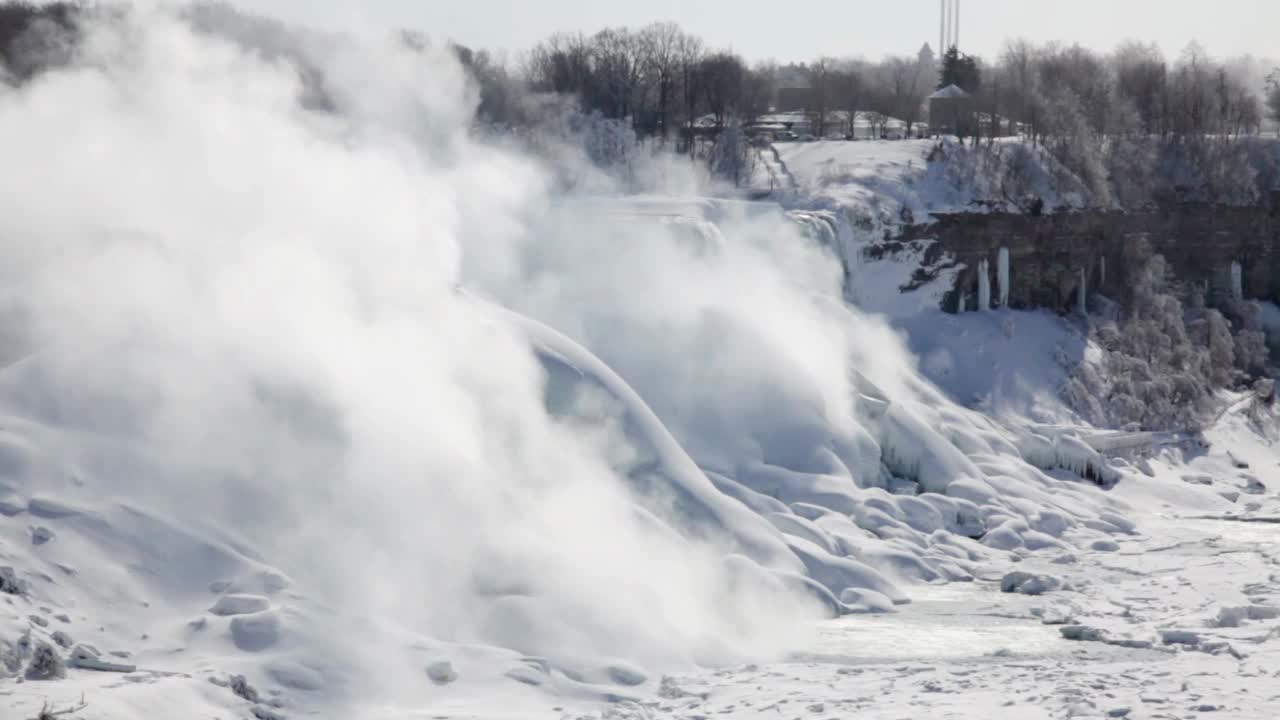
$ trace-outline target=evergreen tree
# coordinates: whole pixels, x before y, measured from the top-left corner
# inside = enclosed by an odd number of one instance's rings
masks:
[[[972,95],[977,93],[981,85],[981,74],[976,57],[963,54],[953,45],[944,55],[938,90],[954,84]]]

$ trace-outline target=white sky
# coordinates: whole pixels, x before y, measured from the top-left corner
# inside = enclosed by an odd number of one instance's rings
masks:
[[[937,46],[940,0],[801,0],[794,2],[751,0],[234,0],[240,7],[322,27],[358,24],[375,27],[406,27],[480,48],[522,50],[555,31],[594,31],[609,25],[638,26],[654,20],[671,20],[706,39],[711,46],[732,48],[749,59],[806,60],[822,55],[879,57],[888,53],[915,53],[924,42]],[[1280,0],[962,0],[961,46],[964,51],[990,57],[997,53],[1005,38],[1021,36],[1037,41],[1061,40],[1106,50],[1131,37],[1158,43],[1167,54],[1175,55],[1191,41],[1198,40],[1215,56],[1255,55],[1280,58]]]

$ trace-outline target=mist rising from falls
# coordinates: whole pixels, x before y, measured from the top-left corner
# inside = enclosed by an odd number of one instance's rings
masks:
[[[546,174],[535,161],[473,140],[468,131],[473,100],[460,68],[445,51],[412,52],[381,40],[346,38],[310,58],[323,72],[333,113],[303,108],[306,89],[293,65],[192,30],[165,11],[137,11],[88,22],[79,60],[0,96],[0,150],[21,171],[0,179],[0,232],[6,316],[19,323],[28,361],[8,370],[0,394],[6,412],[93,437],[96,449],[75,454],[85,503],[124,498],[185,522],[226,532],[292,576],[315,598],[362,618],[392,619],[414,632],[443,640],[486,643],[565,660],[622,656],[661,667],[760,656],[780,650],[814,608],[794,593],[734,569],[732,541],[715,530],[676,524],[660,482],[641,494],[617,466],[626,445],[601,423],[589,428],[549,415],[543,402],[547,371],[525,338],[490,308],[454,290],[468,284],[597,348],[653,399],[681,436],[727,459],[743,449],[728,421],[741,412],[762,430],[768,418],[759,391],[774,384],[780,401],[803,397],[810,424],[852,415],[823,314],[788,273],[823,274],[820,258],[746,235],[722,256],[693,258],[668,226],[643,227],[622,247],[606,245],[597,229],[549,219]],[[371,635],[336,632],[322,642],[371,665],[387,662]],[[711,389],[726,377],[742,391],[725,405]]]

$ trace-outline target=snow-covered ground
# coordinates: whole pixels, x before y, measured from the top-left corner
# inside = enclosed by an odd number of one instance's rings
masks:
[[[477,141],[466,131],[470,97],[449,55],[418,56],[358,39],[318,55],[334,112],[299,109],[296,73],[152,12],[93,28],[84,61],[0,98],[0,152],[32,173],[0,180],[3,366],[0,370],[0,708],[5,718],[36,718],[43,708],[88,720],[146,717],[362,718],[947,717],[1181,716],[1213,708],[1241,717],[1271,717],[1280,637],[1277,525],[1258,521],[1278,516],[1277,411],[1236,396],[1205,439],[1156,438],[1121,457],[1103,457],[1098,429],[1077,427],[1055,399],[1065,357],[1089,352],[1069,323],[1042,313],[941,314],[934,287],[899,293],[910,257],[849,264],[872,235],[918,211],[966,205],[973,183],[929,173],[930,142],[816,143],[779,149],[800,200],[791,207],[675,195],[559,197],[539,162]]]

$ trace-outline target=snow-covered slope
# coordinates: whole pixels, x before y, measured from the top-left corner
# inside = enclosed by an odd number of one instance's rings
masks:
[[[827,216],[835,229],[832,244],[848,272],[846,295],[861,310],[885,316],[895,329],[903,333],[908,348],[919,361],[919,370],[957,402],[1015,423],[1024,422],[1055,424],[1078,422],[1078,417],[1059,397],[1069,369],[1096,352],[1085,340],[1083,329],[1047,312],[942,313],[940,307],[960,267],[941,269],[932,280],[921,283],[917,277],[928,246],[922,242],[886,250],[880,246],[887,236],[896,236],[905,225],[930,222],[931,213],[984,212],[995,207],[1016,208],[1024,192],[1034,192],[1049,208],[1080,203],[1079,197],[1063,191],[1063,172],[1047,154],[1031,152],[1014,140],[1002,140],[994,151],[976,151],[949,140],[910,140],[902,141],[779,143],[779,154],[804,191],[789,202],[801,212]],[[1009,197],[998,181],[1012,163],[1025,163],[1018,192]]]

